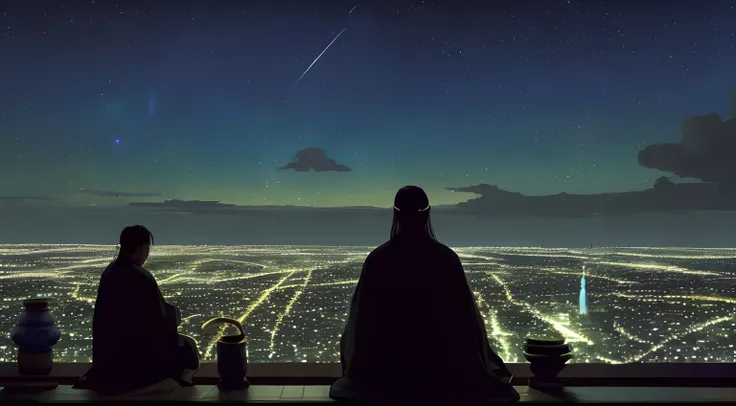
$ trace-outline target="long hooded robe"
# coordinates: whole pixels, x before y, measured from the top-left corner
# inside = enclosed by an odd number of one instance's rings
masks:
[[[177,334],[180,317],[178,309],[165,301],[153,276],[130,258],[122,255],[111,263],[103,273],[99,285],[93,319],[93,366],[75,387],[92,389],[104,394],[113,395],[147,387],[168,379],[180,380],[186,370],[197,369],[199,362],[195,343],[190,338]]]
[[[332,385],[330,395],[333,399],[367,401],[380,400],[424,400],[514,402],[520,397],[510,384],[511,374],[502,361],[491,349],[484,324],[466,279],[460,259],[451,249],[427,236],[404,238],[400,236],[370,252],[364,263],[359,281],[351,303],[347,323],[340,342],[343,377]]]

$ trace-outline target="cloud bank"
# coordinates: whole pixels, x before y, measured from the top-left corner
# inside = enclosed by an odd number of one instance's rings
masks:
[[[724,122],[717,114],[692,116],[684,121],[682,141],[678,143],[659,143],[645,147],[638,155],[638,163],[644,167],[672,173],[682,178],[694,178],[706,182],[713,182],[729,186],[736,186],[736,159],[732,156],[736,148],[736,118]]]
[[[323,148],[315,147],[308,147],[297,152],[294,161],[288,163],[284,166],[277,168],[280,169],[292,169],[298,172],[306,172],[310,170],[317,172],[325,172],[329,171],[346,172],[353,170],[351,168],[343,164],[336,162],[335,159],[327,157],[326,153]]]
[[[89,189],[83,188],[76,191],[79,193],[96,196],[106,197],[123,198],[139,198],[156,197],[160,197],[162,193],[138,192],[123,192],[107,190]]]
[[[51,197],[37,196],[0,196],[0,202],[11,202],[16,203],[32,201],[46,201],[48,202],[57,200]]]

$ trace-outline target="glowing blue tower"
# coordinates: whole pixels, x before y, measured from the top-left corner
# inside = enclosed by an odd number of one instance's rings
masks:
[[[579,308],[580,314],[588,314],[587,305],[586,280],[586,272],[584,264],[583,266],[583,271],[581,281],[581,286],[579,298]]]

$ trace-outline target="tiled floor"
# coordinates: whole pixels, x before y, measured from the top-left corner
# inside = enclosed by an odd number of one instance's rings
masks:
[[[165,401],[248,402],[331,402],[328,396],[329,386],[255,386],[243,391],[221,392],[213,385],[199,385],[192,387],[178,388],[166,394],[150,396],[103,398],[89,391],[73,389],[69,386],[60,386],[54,390],[36,394],[12,394],[6,391],[0,392],[0,403],[13,400],[18,401],[28,400],[42,402],[76,402],[108,400],[142,401],[157,400]],[[627,403],[646,402],[695,402],[736,401],[736,388],[687,388],[681,387],[669,388],[625,387],[575,387],[567,389],[565,399],[541,393],[521,386],[516,388],[521,395],[521,402],[558,402],[562,401],[573,402],[623,402]]]

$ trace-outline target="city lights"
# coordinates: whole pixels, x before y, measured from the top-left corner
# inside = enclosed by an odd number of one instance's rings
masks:
[[[724,249],[605,248],[585,249],[556,249],[525,247],[456,247],[495,351],[507,362],[524,362],[521,345],[527,336],[563,337],[572,344],[575,357],[572,362],[736,362],[736,351],[732,343],[736,337],[736,301],[731,288],[736,277],[736,250]],[[146,266],[157,279],[165,298],[182,309],[181,332],[196,338],[204,361],[214,361],[214,342],[223,330],[200,330],[201,323],[213,317],[222,316],[238,319],[245,325],[251,362],[339,362],[339,341],[347,315],[349,302],[370,247],[270,246],[156,246]],[[30,297],[49,297],[63,337],[54,349],[57,362],[89,362],[91,358],[91,333],[93,306],[100,274],[115,253],[114,246],[86,245],[0,245],[0,343],[0,361],[14,361],[16,348],[8,335],[23,311],[21,301]],[[580,311],[580,292],[583,266],[586,280],[586,312]]]

